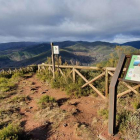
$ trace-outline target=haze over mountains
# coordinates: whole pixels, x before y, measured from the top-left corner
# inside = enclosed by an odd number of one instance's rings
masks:
[[[54,42],[54,45],[59,45],[60,49],[60,57],[61,55],[63,61],[65,61],[65,60],[69,63],[73,63],[74,65],[76,61],[80,62],[81,65],[89,65],[97,63],[101,61],[105,61],[106,60],[110,57],[110,53],[114,52],[115,50],[116,45],[120,45],[129,49],[132,51],[137,51],[135,50],[140,49],[140,41],[126,42],[128,43],[121,44],[105,42],[98,41],[94,42],[80,41],[65,41],[61,42]],[[1,43],[0,46],[0,68],[11,67],[20,67],[29,65],[34,64],[38,64],[46,61],[47,57],[51,57],[50,43],[36,42],[11,42],[7,43]]]

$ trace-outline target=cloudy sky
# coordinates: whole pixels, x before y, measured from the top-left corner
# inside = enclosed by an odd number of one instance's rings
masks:
[[[97,41],[97,40],[115,42],[121,43],[127,41],[140,40],[140,0],[0,0],[0,43],[6,42],[23,41],[57,41],[72,40],[77,41],[75,40]]]

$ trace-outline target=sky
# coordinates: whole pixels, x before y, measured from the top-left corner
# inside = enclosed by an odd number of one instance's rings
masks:
[[[140,40],[140,0],[0,0],[0,43],[11,42],[25,41],[44,42],[49,42],[70,40],[75,41],[91,41],[89,42],[98,41],[105,41],[121,43],[132,41]]]

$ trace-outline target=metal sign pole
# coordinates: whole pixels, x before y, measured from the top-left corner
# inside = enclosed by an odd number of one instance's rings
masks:
[[[117,91],[118,79],[120,76],[122,72],[126,59],[126,58],[125,54],[122,54],[119,60],[119,62],[116,68],[115,72],[111,81],[110,87],[109,90],[109,120],[108,131],[109,135],[114,135],[116,132],[116,113],[117,97]]]
[[[54,56],[53,43],[51,43],[52,56],[52,63],[53,75],[53,79],[55,79],[55,61]]]

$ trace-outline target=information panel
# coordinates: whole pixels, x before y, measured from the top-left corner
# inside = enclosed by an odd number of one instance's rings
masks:
[[[54,55],[55,54],[59,54],[59,46],[53,46]]]
[[[127,69],[126,75],[124,79],[129,81],[136,82],[140,83],[140,55],[132,55],[130,63],[128,67],[128,71]]]

